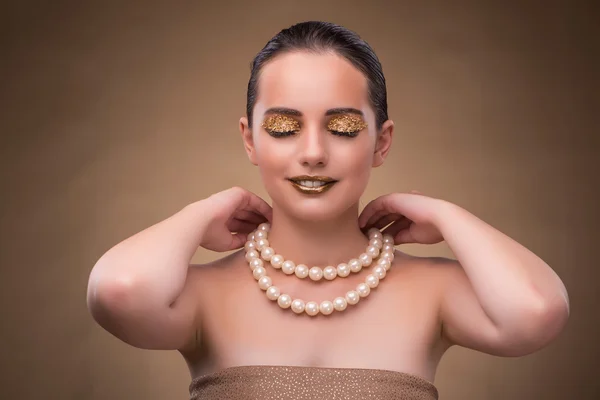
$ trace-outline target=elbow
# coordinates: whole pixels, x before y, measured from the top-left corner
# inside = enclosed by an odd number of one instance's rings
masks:
[[[110,320],[127,313],[131,310],[135,310],[145,305],[147,306],[147,302],[140,301],[140,286],[142,286],[136,277],[131,274],[123,272],[118,273],[114,272],[119,270],[124,271],[124,269],[115,268],[104,263],[101,258],[93,268],[88,281],[86,301],[88,310],[92,316],[101,326],[105,327]]]
[[[112,335],[123,342],[138,348],[150,348],[146,341],[148,326],[153,327],[153,314],[146,303],[140,299],[139,292],[135,281],[124,276],[120,278],[91,280],[88,286],[87,299],[87,307],[92,317],[99,326]]]
[[[543,344],[542,348],[555,340],[561,333],[564,329],[568,321],[570,313],[570,308],[567,296],[560,295],[555,297],[549,301],[545,302],[543,306],[538,310],[537,317],[537,329],[535,329],[539,342]]]
[[[133,286],[133,281],[125,277],[118,278],[114,277],[108,278],[106,277],[100,278],[98,271],[92,271],[88,284],[86,301],[88,310],[92,316],[101,326],[105,327],[109,319],[123,310],[131,307]]]
[[[569,306],[568,301],[558,297],[552,301],[538,303],[538,306],[523,313],[519,319],[520,321],[514,329],[507,330],[502,336],[504,339],[505,356],[519,357],[531,354],[545,348],[557,339],[566,326],[569,316]]]

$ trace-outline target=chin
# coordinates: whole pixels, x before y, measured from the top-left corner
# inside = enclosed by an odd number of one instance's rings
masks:
[[[336,187],[325,193],[317,195],[306,195],[298,192],[293,188],[286,190],[279,191],[278,196],[271,196],[274,202],[280,209],[293,218],[309,222],[325,222],[338,219],[344,215],[353,205],[358,203],[360,193],[356,195],[356,200],[352,202],[353,196],[350,195],[348,188],[342,186]]]
[[[342,209],[335,207],[335,204],[330,203],[325,205],[321,204],[302,204],[306,202],[298,202],[294,204],[286,204],[285,212],[297,219],[308,222],[325,222],[337,219],[341,214]],[[310,201],[305,203],[311,203]]]

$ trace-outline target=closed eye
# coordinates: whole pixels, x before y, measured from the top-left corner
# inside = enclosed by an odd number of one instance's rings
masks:
[[[328,131],[337,136],[352,137],[357,137],[360,131],[349,132],[330,130],[330,131]]]
[[[267,131],[270,135],[277,138],[291,136],[297,133],[299,131]]]

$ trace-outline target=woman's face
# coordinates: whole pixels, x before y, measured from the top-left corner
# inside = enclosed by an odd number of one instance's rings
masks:
[[[305,52],[293,52],[277,56],[263,67],[258,84],[258,96],[253,112],[253,128],[249,130],[246,117],[240,120],[240,127],[248,155],[252,163],[258,166],[266,189],[276,207],[293,217],[310,221],[333,220],[357,204],[367,185],[372,167],[380,166],[390,147],[393,125],[392,121],[386,121],[382,129],[377,131],[374,111],[369,104],[366,77],[345,59],[334,53],[316,54]]]

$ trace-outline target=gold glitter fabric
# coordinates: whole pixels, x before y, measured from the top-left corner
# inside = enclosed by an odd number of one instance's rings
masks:
[[[281,400],[285,399],[312,400],[357,400],[361,399],[396,400],[438,400],[438,391],[432,383],[423,378],[405,373],[383,370],[369,369],[273,366],[242,366],[229,368],[193,379],[189,387],[190,400],[212,399],[247,400]]]

